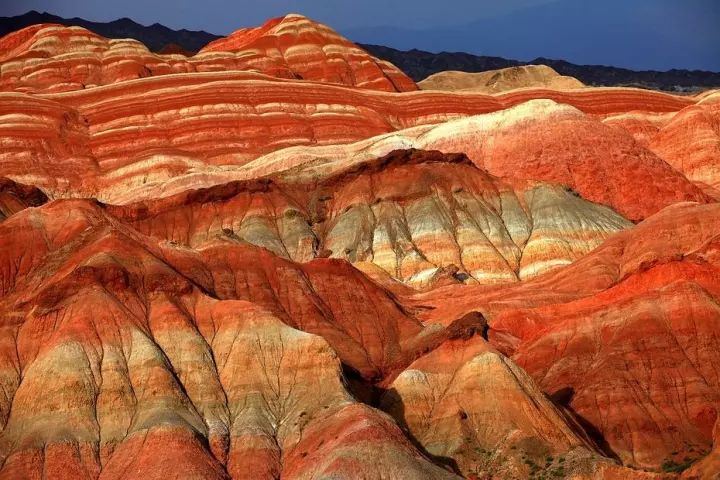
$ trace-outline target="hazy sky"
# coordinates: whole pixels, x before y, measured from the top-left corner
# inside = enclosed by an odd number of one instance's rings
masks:
[[[257,24],[268,18],[292,12],[300,13],[340,28],[376,26],[400,26],[408,28],[423,28],[466,23],[471,20],[499,15],[534,5],[550,3],[556,0],[304,0],[134,0],[110,1],[106,0],[0,0],[0,8],[4,16],[21,14],[31,9],[48,12],[65,17],[77,16],[90,20],[107,21],[126,16],[144,24],[160,23],[173,28],[203,29],[213,33],[226,34],[240,27]]]
[[[500,56],[528,61],[538,57],[558,58],[581,64],[605,64],[637,69],[659,69],[682,68],[720,71],[720,0],[303,0],[25,0],[0,0],[0,16],[18,15],[31,10],[45,11],[64,17],[76,16],[95,21],[109,21],[125,16],[146,25],[157,22],[172,28],[202,29],[217,34],[225,34],[242,27],[257,25],[271,17],[296,12],[328,24],[355,41],[387,45],[402,49],[418,48],[431,51],[463,51],[476,54]]]

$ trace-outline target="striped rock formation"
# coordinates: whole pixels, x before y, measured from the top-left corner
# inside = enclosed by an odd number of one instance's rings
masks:
[[[548,399],[524,371],[489,345],[480,336],[467,339],[456,339],[448,342],[414,362],[388,385],[380,401],[381,407],[393,415],[423,449],[437,462],[451,465],[465,477],[472,479],[540,478],[607,479],[660,479],[664,476],[623,467],[598,454],[595,446],[568,412]]]
[[[567,478],[576,480],[665,479],[661,471],[685,471],[685,478],[713,478],[717,467],[717,430],[720,395],[718,328],[720,324],[720,207],[717,202],[717,92],[685,97],[625,88],[522,88],[500,93],[418,91],[396,68],[373,58],[329,29],[295,14],[214,41],[194,57],[153,54],[136,41],[105,39],[83,29],[35,25],[0,40],[0,478],[166,479],[342,479]]]
[[[186,175],[223,177],[219,184],[238,178],[229,167],[243,165],[269,152],[295,145],[327,145],[345,143],[419,125],[439,124],[432,134],[406,146],[464,152],[479,165],[498,176],[514,175],[517,170],[507,158],[518,155],[526,161],[525,178],[569,185],[591,201],[607,204],[631,220],[641,219],[675,200],[704,200],[702,193],[666,164],[626,136],[573,108],[546,101],[531,102],[482,118],[438,124],[451,119],[502,108],[501,97],[423,92],[395,95],[300,82],[280,81],[252,74],[193,74],[149,78],[76,92],[41,97],[6,93],[0,103],[0,139],[7,148],[0,153],[0,173],[18,182],[37,185],[51,196],[93,196],[114,204],[138,198],[140,191],[163,192],[162,184],[178,177],[181,185]],[[611,180],[643,177],[654,179],[639,185]],[[426,132],[412,130],[401,135],[412,138]],[[499,137],[491,144],[477,141],[485,137]],[[578,93],[577,102],[581,106],[588,95]],[[403,145],[380,151],[377,157]],[[626,93],[617,90],[605,98]],[[302,98],[312,97],[310,105]]]
[[[260,27],[239,30],[226,37],[211,42],[198,53],[201,58],[222,61],[226,52],[234,53],[242,70],[256,70],[282,78],[301,79],[353,86],[391,92],[400,92],[416,90],[416,86],[412,80],[390,63],[373,57],[325,25],[317,23],[301,15],[291,14],[269,21]]]
[[[238,182],[176,195],[165,199],[110,208],[112,212],[146,234],[197,249],[221,236],[230,236],[268,249],[278,256],[301,262],[307,261],[319,255],[345,259],[353,263],[371,263],[396,280],[418,288],[433,284],[436,275],[444,268],[455,268],[455,276],[467,283],[494,284],[526,279],[577,260],[596,247],[612,233],[631,226],[629,222],[611,210],[579,198],[560,186],[537,183],[518,184],[515,188],[477,168],[463,155],[446,155],[436,152],[401,150],[336,173],[314,184],[271,181]]]
[[[703,99],[694,106],[688,107],[674,115],[670,121],[659,130],[649,143],[649,148],[692,181],[711,188],[717,192],[720,191],[720,94]]]
[[[720,405],[720,379],[712,367],[717,361],[717,337],[714,333],[720,324],[718,248],[720,209],[717,205],[679,204],[663,210],[632,229],[616,234],[587,256],[568,267],[515,286],[489,289],[446,287],[417,296],[413,301],[424,306],[423,321],[434,322],[479,310],[489,319],[489,339],[536,380],[544,392],[572,410],[609,455],[615,455],[626,464],[658,469],[666,462],[681,463],[685,456],[695,460],[712,445],[712,428]]]
[[[34,25],[0,38],[0,62],[3,66],[0,76],[0,91],[13,91],[35,93],[46,93],[79,90],[141,78],[181,73],[223,71],[254,71],[281,78],[309,80],[386,91],[409,91],[418,89],[411,80],[390,63],[376,59],[329,28],[299,15],[288,16],[271,20],[261,27],[239,30],[227,38],[213,42],[196,55],[189,57],[179,54],[160,55],[151,52],[140,42],[130,39],[107,39],[83,28],[49,24]]]
[[[414,148],[464,153],[478,166],[499,177],[532,180],[565,185],[591,201],[610,206],[628,219],[639,220],[673,203],[680,201],[707,201],[709,197],[656,155],[640,145],[629,135],[571,107],[548,100],[534,100],[494,113],[462,118],[432,125],[425,125],[367,139],[354,144],[295,148],[277,151],[261,157],[245,166],[246,174],[251,176],[276,175],[306,179],[324,175],[400,148]]]
[[[608,116],[602,121],[606,124],[623,130],[631,134],[637,142],[648,148],[696,184],[713,198],[720,198],[717,186],[720,178],[718,171],[718,117],[720,110],[720,97],[715,90],[696,95],[696,104],[688,107],[676,113],[631,112]]]
[[[327,475],[345,475],[357,468],[376,476],[401,472],[408,478],[456,478],[423,457],[387,416],[356,402],[343,386],[341,366],[335,350],[321,337],[288,327],[288,316],[308,330],[340,329],[343,314],[367,324],[367,332],[357,332],[358,343],[348,342],[346,361],[363,371],[363,366],[353,362],[353,348],[373,357],[374,341],[381,356],[398,354],[393,338],[409,338],[423,329],[384,295],[358,303],[336,294],[340,282],[363,282],[358,272],[324,263],[308,266],[306,276],[296,277],[290,264],[281,265],[269,281],[279,289],[273,298],[263,294],[260,272],[219,266],[241,261],[243,247],[226,242],[197,252],[157,243],[118,223],[88,201],[58,201],[37,209],[26,209],[0,224],[0,237],[6,247],[2,255],[2,312],[0,375],[4,394],[0,402],[2,467],[0,478],[29,478],[43,473],[52,478],[159,478],[182,475],[186,478],[317,478]],[[371,322],[384,322],[383,335],[372,331]],[[438,333],[437,328],[425,337],[423,350]],[[365,280],[364,292],[381,291]],[[246,261],[257,259],[258,251],[248,253]],[[369,313],[365,322],[357,306]],[[314,282],[310,290],[301,282]]]
[[[434,459],[452,459],[463,476],[475,475],[482,478],[497,478],[524,477],[534,474],[564,476],[565,470],[579,471],[594,468],[597,462],[590,442],[578,436],[568,424],[565,415],[553,405],[534,384],[527,374],[492,348],[480,336],[469,340],[452,340],[414,362],[391,383],[381,400],[381,408],[392,414]],[[564,459],[569,453],[570,461]]]
[[[538,459],[547,452],[568,452],[568,464],[552,468],[588,474],[580,478],[605,478],[595,474],[610,467],[577,432],[577,425],[544,399],[529,378],[479,338],[484,324],[474,317],[460,319],[448,328],[417,323],[388,293],[338,261],[315,261],[300,267],[229,239],[196,250],[156,241],[126,226],[97,204],[83,200],[62,200],[18,212],[0,224],[0,238],[7,247],[0,257],[2,325],[0,332],[0,380],[4,394],[0,399],[2,478],[26,478],[44,474],[52,478],[163,478],[181,475],[185,478],[352,478],[360,471],[369,478],[458,478],[434,463],[432,449],[419,448],[390,417],[356,401],[341,380],[348,368],[372,381],[379,380],[406,396],[407,364],[412,372],[464,351],[451,366],[477,372],[472,365],[490,358],[487,373],[476,377],[499,388],[501,378],[518,409],[504,429],[530,457]],[[475,421],[488,412],[501,416],[502,405],[483,402],[466,406]],[[454,377],[458,389],[473,389],[475,375]],[[480,446],[500,439],[491,421]],[[386,395],[381,404],[397,417],[397,405]],[[461,453],[451,452],[464,473],[469,466]],[[521,473],[529,468],[511,460],[505,468]],[[545,420],[526,410],[539,402]]]

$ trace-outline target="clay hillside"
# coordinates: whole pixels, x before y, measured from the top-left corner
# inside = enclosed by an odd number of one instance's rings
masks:
[[[0,40],[0,480],[31,479],[244,479],[535,479],[611,480],[714,479],[720,470],[720,91],[683,96],[631,88],[591,87],[546,67],[524,67],[478,75],[444,74],[418,85],[393,64],[375,57],[325,25],[294,13],[208,41],[194,55],[182,41],[151,50],[139,40],[108,38],[79,26],[45,23],[23,26]]]

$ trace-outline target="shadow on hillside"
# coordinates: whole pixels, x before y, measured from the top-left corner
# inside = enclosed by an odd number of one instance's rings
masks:
[[[570,405],[575,394],[574,388],[569,386],[560,389],[546,396],[552,401],[552,402],[561,407],[570,417],[575,423],[581,427],[587,436],[604,455],[615,460],[620,461],[619,457],[612,449],[602,433],[588,420],[574,410]]]

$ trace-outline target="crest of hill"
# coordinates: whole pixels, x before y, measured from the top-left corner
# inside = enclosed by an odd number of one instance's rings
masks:
[[[417,90],[415,83],[406,75],[391,63],[375,58],[328,26],[310,19],[302,15],[294,13],[271,19],[259,27],[239,29],[228,36],[211,42],[199,51],[200,55],[211,52],[231,52],[245,57],[249,63],[255,62],[255,58],[269,69],[291,72],[294,78],[357,86],[388,91],[408,91]]]
[[[152,53],[143,43],[129,39],[108,39],[81,27],[56,24],[41,24],[33,25],[0,37],[0,62],[4,64],[0,77],[0,89],[37,93],[69,91],[140,78],[178,73],[221,71],[252,71],[283,79],[312,81],[389,92],[417,91],[416,84],[392,64],[375,58],[327,26],[300,15],[293,14],[269,20],[260,27],[240,29],[229,36],[210,43],[193,57],[179,45],[166,45],[161,54]]]
[[[524,66],[515,66],[501,69],[475,73],[456,71],[445,71],[431,75],[418,84],[421,89],[426,90],[461,91],[470,91],[490,94],[503,92],[520,88],[533,87],[541,87],[560,90],[581,88],[585,87],[584,83],[573,77],[561,75],[551,67],[544,65],[526,65]]]

